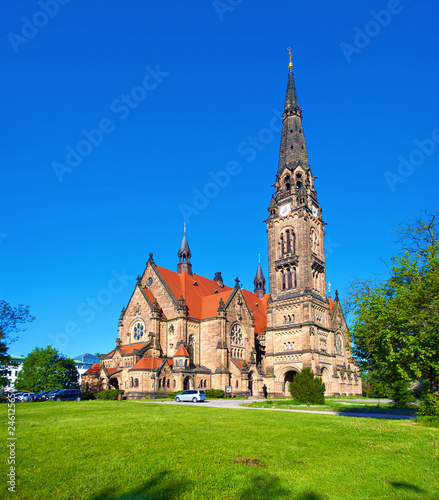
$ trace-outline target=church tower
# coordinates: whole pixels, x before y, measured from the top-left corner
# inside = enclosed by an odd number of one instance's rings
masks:
[[[309,164],[302,122],[302,114],[297,97],[290,51],[290,62],[288,66],[288,79],[284,110],[278,169],[276,174],[275,191],[268,208],[269,216],[267,222],[269,265],[269,299],[267,313],[267,328],[265,338],[266,376],[272,379],[270,390],[276,393],[285,393],[288,383],[296,373],[305,367],[311,367],[315,373],[321,373],[318,354],[320,347],[316,338],[316,330],[328,332],[330,325],[329,303],[326,296],[325,258],[324,249],[324,223],[314,184],[314,178]]]

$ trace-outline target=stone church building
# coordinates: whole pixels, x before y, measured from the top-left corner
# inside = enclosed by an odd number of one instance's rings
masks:
[[[119,321],[119,334],[115,348],[89,369],[82,377],[82,390],[98,391],[112,387],[124,389],[127,398],[155,397],[189,388],[220,389],[230,386],[236,395],[275,396],[288,395],[288,382],[305,367],[310,367],[326,384],[326,395],[339,394],[353,395],[362,393],[361,377],[351,355],[348,330],[337,292],[334,300],[327,296],[324,242],[324,224],[308,159],[302,121],[293,75],[293,65],[290,59],[278,166],[275,182],[275,192],[269,204],[267,221],[269,268],[269,293],[266,293],[266,282],[259,262],[252,291],[242,289],[237,277],[234,287],[225,285],[219,272],[211,279],[195,274],[192,269],[191,253],[185,231],[178,254],[177,271],[163,268],[156,264],[151,253],[144,272],[138,278],[127,307],[123,309]]]

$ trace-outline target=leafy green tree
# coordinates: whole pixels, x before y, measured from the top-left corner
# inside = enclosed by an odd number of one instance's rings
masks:
[[[348,309],[353,315],[351,334],[353,342],[353,353],[363,371],[384,382],[389,388],[395,399],[400,398],[411,381],[422,380],[427,391],[432,393],[438,390],[439,372],[439,255],[438,226],[437,213],[424,217],[419,217],[398,231],[401,251],[393,257],[388,278],[381,282],[363,281],[356,281],[352,284],[348,302]]]
[[[37,392],[48,390],[68,388],[79,388],[78,380],[79,375],[73,360],[59,353],[55,348],[49,346],[46,348],[36,348],[25,358],[22,368],[17,376],[15,387],[18,390],[27,390]]]
[[[0,300],[0,389],[10,384],[7,376],[8,368],[11,364],[11,358],[8,354],[8,344],[16,340],[15,336],[12,336],[24,330],[18,325],[28,322],[32,322],[35,318],[30,315],[29,308],[28,306],[18,305],[17,307],[13,307],[4,300]]]
[[[320,377],[316,377],[310,368],[304,368],[301,372],[295,375],[293,380],[289,384],[289,390],[292,398],[302,403],[323,404],[325,403],[324,395],[325,389],[325,385]]]

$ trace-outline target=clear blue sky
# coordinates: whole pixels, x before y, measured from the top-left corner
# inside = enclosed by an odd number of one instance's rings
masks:
[[[438,207],[439,144],[430,139],[439,125],[438,4],[418,0],[309,2],[247,0],[221,1],[80,1],[43,1],[4,2],[0,21],[2,73],[2,131],[0,138],[2,161],[2,185],[0,231],[0,296],[12,304],[26,303],[37,318],[11,347],[10,353],[27,355],[34,347],[52,344],[71,357],[86,352],[108,352],[114,345],[120,311],[127,303],[151,251],[157,264],[175,270],[183,229],[182,204],[191,207],[196,190],[207,190],[212,196],[199,212],[186,217],[194,272],[211,278],[219,270],[229,286],[238,275],[244,287],[252,289],[259,255],[267,278],[267,243],[264,223],[277,167],[280,138],[276,117],[282,110],[287,81],[288,45],[293,48],[295,77],[310,161],[327,230],[327,279],[343,294],[353,277],[382,277],[394,251],[392,224],[407,221],[414,213]],[[212,177],[225,170],[231,161],[236,169],[227,184],[215,188]],[[81,150],[84,155],[66,157],[68,147]],[[413,163],[400,168],[400,156]],[[96,145],[84,142],[89,134]]]

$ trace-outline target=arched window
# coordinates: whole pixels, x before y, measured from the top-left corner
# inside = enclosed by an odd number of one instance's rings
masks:
[[[161,388],[162,382],[161,378],[160,380],[159,378],[159,388]]]
[[[167,383],[167,388],[171,387],[170,386],[170,381],[168,378]]]
[[[173,383],[173,388],[176,388],[176,380],[174,380]]]
[[[134,381],[134,386],[136,389],[139,385],[139,380],[136,378]]]
[[[239,383],[237,379],[236,381],[236,388],[240,387],[239,386]]]
[[[335,349],[337,354],[342,355],[343,353],[343,344],[342,337],[340,333],[337,333],[335,336]]]
[[[284,179],[285,188],[287,191],[290,190],[290,176],[288,175],[286,175]]]
[[[207,380],[204,380],[204,388],[208,387],[207,386]]]
[[[183,365],[183,361],[184,360],[180,359],[179,364],[180,367],[184,366]]]
[[[296,188],[299,189],[301,188],[303,184],[302,181],[302,176],[300,172],[296,174]]]
[[[134,387],[133,386],[133,379],[131,376],[130,381],[130,388]]]
[[[286,288],[286,275],[282,270],[282,290],[285,290]]]

